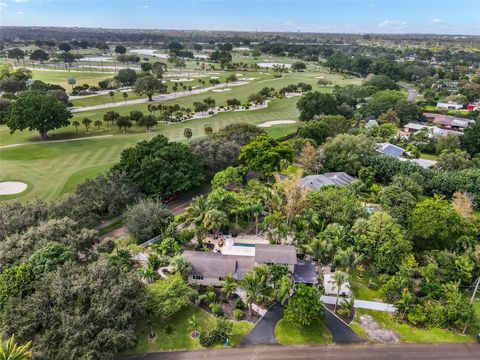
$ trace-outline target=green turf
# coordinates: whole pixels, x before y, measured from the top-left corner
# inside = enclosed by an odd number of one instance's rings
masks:
[[[230,124],[244,122],[256,125],[273,120],[295,120],[299,117],[296,105],[299,97],[285,99],[275,99],[270,102],[268,108],[238,112],[228,112],[220,113],[208,118],[190,120],[180,124],[160,124],[149,133],[143,128],[133,126],[126,134],[117,128],[92,129],[90,134],[86,134],[84,126],[80,126],[77,133],[75,127],[71,126],[48,133],[51,140],[59,140],[108,135],[113,136],[102,138],[96,138],[60,143],[50,143],[40,140],[38,133],[26,131],[9,134],[9,130],[5,125],[0,125],[0,159],[2,167],[0,175],[0,181],[13,180],[28,182],[29,188],[24,193],[7,197],[3,196],[0,200],[12,199],[27,200],[38,198],[48,200],[54,200],[66,193],[71,193],[77,185],[87,178],[92,178],[97,174],[105,171],[117,161],[122,150],[133,145],[138,141],[148,139],[158,134],[163,134],[173,141],[184,141],[183,130],[187,127],[192,129],[193,139],[204,136],[203,128],[206,123],[210,124],[215,131]],[[257,79],[246,85],[231,87],[232,91],[220,93],[211,92],[183,97],[166,101],[167,104],[176,104],[191,107],[194,101],[200,101],[209,96],[215,98],[218,106],[224,104],[227,99],[236,97],[243,101],[251,94],[266,86],[278,88],[286,85],[302,81],[312,84],[316,89],[316,76],[332,77],[339,84],[352,83],[352,79],[344,79],[339,76],[325,73],[307,73],[290,73],[281,78],[275,78],[270,74],[254,74],[246,73],[246,77],[257,77]],[[265,129],[271,136],[280,137],[295,132],[299,123],[276,125]],[[102,119],[105,112],[111,109],[106,109],[76,113],[70,121],[81,121],[85,116],[93,120]],[[147,112],[147,103],[113,108],[122,114],[126,114],[135,109]],[[21,147],[1,148],[13,144],[21,144]],[[54,72],[42,72],[52,77]],[[331,87],[321,89],[321,91],[331,91]]]
[[[277,323],[275,330],[275,335],[278,342],[283,345],[321,344],[326,344],[332,342],[332,335],[326,326],[325,321],[317,321],[309,326],[301,326],[295,323],[288,322],[287,320],[283,319]]]
[[[143,353],[159,351],[188,350],[202,349],[198,338],[194,340],[191,336],[192,331],[188,329],[188,321],[194,313],[200,325],[199,331],[208,330],[214,326],[215,320],[212,316],[205,311],[191,305],[173,316],[169,321],[165,322],[158,321],[153,327],[157,335],[154,341],[148,340],[148,334],[150,330],[149,326],[145,325],[142,326],[139,333],[139,342],[136,349],[132,352],[137,353]],[[231,347],[239,344],[244,337],[253,329],[253,324],[243,321],[237,322],[233,320],[233,334],[230,340]],[[174,333],[168,336],[164,330],[167,323],[173,325]]]
[[[105,79],[113,76],[113,74],[98,73],[82,72],[76,72],[72,71],[68,72],[62,71],[54,71],[32,70],[32,76],[34,80],[40,80],[49,83],[59,85],[70,91],[72,86],[67,83],[67,79],[71,77],[76,78],[76,85],[81,85],[85,84],[98,86],[98,82]]]

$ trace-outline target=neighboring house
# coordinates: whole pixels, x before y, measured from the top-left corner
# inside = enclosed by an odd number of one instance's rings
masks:
[[[247,271],[254,267],[265,264],[271,265],[273,264],[286,265],[294,276],[295,281],[295,271],[298,271],[305,276],[306,281],[302,281],[301,277],[298,278],[299,282],[313,283],[310,275],[311,267],[309,263],[298,262],[295,247],[291,245],[256,244],[254,254],[242,256],[236,255],[225,255],[218,252],[209,253],[200,251],[184,251],[183,255],[191,265],[191,270],[188,276],[188,283],[193,284],[220,286],[225,277],[230,274],[237,280],[243,280]],[[316,275],[314,280],[316,281]]]
[[[463,135],[463,133],[462,132],[450,130],[442,129],[436,126],[430,126],[417,123],[409,123],[404,126],[405,133],[412,134],[425,129],[427,132],[429,138],[439,137],[444,136],[446,136],[450,134],[457,135]]]
[[[437,108],[446,109],[450,109],[459,110],[463,108],[463,106],[462,104],[458,104],[453,102],[444,103],[440,102],[438,102],[436,106]]]
[[[323,283],[325,296],[326,295],[336,295],[337,293],[337,287],[334,281],[333,280],[333,273],[329,274],[325,274]],[[350,288],[350,284],[348,281],[341,284],[340,289],[339,295],[344,296],[350,296],[351,289]]]
[[[332,172],[318,175],[310,175],[303,178],[299,180],[298,184],[299,186],[308,190],[316,191],[325,186],[338,186],[343,187],[348,185],[357,179],[344,172]]]
[[[404,149],[398,146],[388,143],[381,143],[379,144],[378,145],[377,152],[381,153],[381,154],[398,158],[402,157],[405,151]]]
[[[423,113],[429,122],[439,126],[444,129],[458,131],[462,131],[475,121],[471,120],[453,116],[441,114],[431,113]]]
[[[365,124],[365,128],[370,129],[372,129],[374,127],[379,127],[378,121],[374,119],[371,119]]]

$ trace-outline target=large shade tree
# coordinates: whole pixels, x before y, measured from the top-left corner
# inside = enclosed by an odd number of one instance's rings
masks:
[[[26,129],[39,132],[42,139],[47,139],[47,132],[56,129],[68,126],[70,123],[69,119],[73,116],[63,103],[51,96],[41,92],[33,91],[28,91],[20,96],[12,105],[8,114],[7,125],[12,133],[18,130],[22,131]]]

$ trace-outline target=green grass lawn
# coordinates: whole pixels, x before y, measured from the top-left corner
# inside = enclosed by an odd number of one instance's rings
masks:
[[[351,288],[354,294],[355,299],[361,300],[374,301],[381,301],[379,291],[368,286],[370,281],[379,285],[378,280],[374,277],[366,272],[354,271],[350,271],[350,280]]]
[[[420,158],[430,160],[437,161],[438,159],[438,155],[426,153],[422,152],[420,156]]]
[[[332,342],[332,335],[326,326],[325,321],[317,321],[311,325],[305,327],[289,322],[283,318],[277,324],[275,330],[275,334],[278,342],[283,345],[321,344],[326,344]]]
[[[178,124],[161,124],[147,133],[144,128],[134,126],[125,133],[117,128],[92,129],[90,134],[86,134],[84,126],[80,126],[77,133],[75,127],[71,126],[49,132],[49,137],[53,140],[71,139],[107,135],[112,136],[59,143],[49,143],[40,140],[38,133],[26,131],[10,134],[6,125],[0,125],[0,157],[1,166],[0,181],[12,180],[26,182],[30,187],[21,194],[9,196],[0,196],[0,200],[18,199],[22,201],[35,199],[54,200],[65,194],[73,192],[76,186],[87,178],[93,178],[98,174],[106,171],[119,159],[121,151],[141,140],[147,140],[156,135],[163,134],[173,141],[184,141],[183,132],[187,127],[192,129],[194,139],[204,136],[203,127],[208,123],[216,131],[230,124],[243,122],[256,125],[273,120],[298,120],[298,111],[296,106],[299,96],[287,99],[273,99],[267,108],[248,111],[219,113],[209,118],[191,120]],[[246,85],[231,87],[231,91],[221,93],[209,92],[166,101],[167,104],[177,104],[191,108],[194,101],[200,101],[209,96],[214,97],[218,105],[225,104],[227,99],[236,97],[243,101],[251,94],[266,86],[278,89],[286,85],[302,81],[310,83],[317,89],[315,77],[321,74],[336,80],[337,84],[346,84],[358,80],[345,79],[340,76],[326,73],[290,73],[281,78],[275,78],[270,74],[257,74],[257,79]],[[281,137],[296,131],[299,123],[276,125],[264,130],[273,137]],[[113,109],[105,109],[76,113],[70,121],[81,121],[85,116],[93,120],[102,119],[105,112]],[[114,110],[124,115],[135,109],[147,112],[147,103],[116,107]],[[50,77],[44,81],[51,82],[56,75],[58,81],[64,81],[66,73],[37,71],[38,74]],[[7,148],[1,148],[13,144],[22,144],[22,146]],[[327,86],[320,91],[332,91]],[[93,75],[90,73],[81,73],[82,76]],[[99,74],[106,77],[111,75]]]
[[[474,336],[470,334],[463,335],[446,330],[437,328],[428,329],[411,326],[407,324],[398,322],[393,316],[388,313],[384,312],[362,309],[357,309],[356,319],[355,320],[356,324],[354,329],[361,326],[358,324],[360,315],[371,315],[381,327],[391,330],[398,334],[401,342],[412,343],[451,343],[470,342],[474,341]]]
[[[68,91],[71,91],[71,85],[67,84],[67,79],[71,77],[75,78],[77,82],[76,85],[81,85],[85,84],[97,86],[99,81],[100,81],[113,76],[113,74],[100,73],[82,72],[78,72],[72,71],[68,72],[64,71],[52,71],[32,70],[32,76],[34,80],[40,80],[49,83],[59,85],[63,87]]]
[[[192,305],[183,309],[167,322],[158,322],[154,327],[157,336],[153,342],[148,339],[149,327],[145,325],[142,326],[139,333],[139,342],[136,349],[132,352],[137,353],[142,353],[160,351],[189,350],[202,349],[198,338],[194,340],[191,336],[192,331],[188,329],[188,320],[195,314],[200,326],[199,331],[211,329],[215,323],[215,318],[205,311]],[[230,342],[232,346],[238,345],[241,341],[253,328],[253,324],[243,321],[237,322],[233,320],[233,334]],[[164,330],[167,323],[172,324],[174,328],[174,333],[168,336]]]

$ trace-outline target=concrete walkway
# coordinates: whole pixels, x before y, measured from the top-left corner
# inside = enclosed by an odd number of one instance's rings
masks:
[[[275,303],[257,323],[254,328],[244,339],[241,344],[242,345],[274,344],[278,344],[275,335],[275,328],[278,321],[283,318],[283,308],[280,303]]]
[[[354,300],[354,307],[357,308],[389,312],[396,312],[396,309],[394,305],[386,303],[369,301],[361,300]],[[336,296],[328,296],[322,295],[321,299],[325,304],[334,305],[336,302]],[[344,298],[339,298],[339,304],[341,304],[347,300]]]

